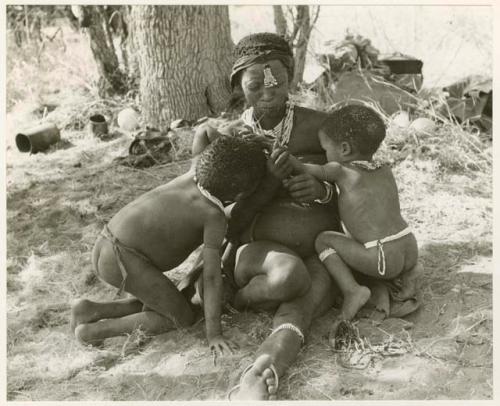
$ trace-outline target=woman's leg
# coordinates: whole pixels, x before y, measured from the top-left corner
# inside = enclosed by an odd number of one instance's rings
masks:
[[[258,350],[256,360],[253,366],[243,378],[239,391],[234,395],[233,399],[273,399],[277,390],[276,383],[269,365],[275,366],[278,376],[282,376],[294,361],[302,345],[302,339],[296,332],[289,329],[282,329],[267,337]],[[331,307],[338,292],[335,288],[328,273],[316,256],[308,259],[306,263],[311,279],[311,287],[305,294],[279,306],[273,321],[273,328],[276,329],[285,324],[290,324],[298,328],[305,335],[310,327],[312,319],[321,315]]]
[[[310,276],[302,260],[291,250],[279,244],[268,241],[258,241],[240,247],[237,254],[236,263],[234,274],[236,284],[241,288],[235,296],[234,305],[238,310],[248,307],[265,308],[274,308],[281,303],[303,295],[310,288]]]

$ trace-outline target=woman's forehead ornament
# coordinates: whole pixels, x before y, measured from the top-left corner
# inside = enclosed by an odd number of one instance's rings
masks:
[[[279,84],[278,83],[271,70],[271,67],[267,64],[266,64],[263,71],[264,75],[264,87],[268,88],[277,86]]]

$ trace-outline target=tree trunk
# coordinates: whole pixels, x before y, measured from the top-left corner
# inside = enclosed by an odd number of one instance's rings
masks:
[[[201,117],[221,112],[226,106],[229,99],[230,91],[228,76],[230,71],[232,46],[228,9],[227,6],[153,6],[134,5],[132,9],[133,32],[140,74],[140,91],[143,117],[148,125],[165,129],[173,120],[181,118],[195,120]]]
[[[275,5],[274,7],[273,5],[274,17],[274,22],[276,30],[276,33],[280,35],[285,36],[287,35],[287,23],[284,15],[282,6],[280,5]]]
[[[92,52],[97,65],[100,77],[99,90],[99,95],[103,97],[115,94],[122,94],[126,92],[126,77],[120,69],[118,59],[113,42],[106,15],[102,6],[83,6],[84,12],[89,14],[89,24],[87,28]]]
[[[307,52],[311,29],[309,10],[309,6],[296,6],[297,10],[297,14],[296,23],[298,27],[298,37],[295,46],[295,62],[294,77],[292,81],[292,88],[296,88],[299,83],[302,82]]]

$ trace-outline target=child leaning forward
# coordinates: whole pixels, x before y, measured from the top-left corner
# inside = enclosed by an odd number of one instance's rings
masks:
[[[144,194],[121,209],[104,228],[94,247],[93,254],[93,265],[99,277],[106,282],[131,294],[132,298],[103,303],[80,299],[72,308],[71,328],[82,343],[98,345],[106,338],[130,333],[139,328],[149,335],[156,335],[175,328],[187,326],[194,322],[194,313],[190,303],[163,272],[171,270],[181,264],[199,245],[203,244],[203,297],[206,331],[209,347],[216,354],[232,351],[233,344],[221,335],[222,280],[220,251],[226,232],[227,222],[224,212],[224,205],[235,201],[255,189],[266,171],[266,158],[260,144],[229,137],[222,137],[210,145],[200,156],[190,171],[155,189]]]
[[[371,109],[363,106],[351,105],[340,109],[326,119],[319,132],[319,139],[328,161],[325,165],[304,164],[284,150],[272,154],[275,166],[280,167],[283,173],[308,173],[325,182],[334,183],[338,191],[339,212],[344,233],[326,231],[319,234],[315,244],[318,255],[341,290],[344,298],[339,320],[351,320],[370,298],[371,292],[366,286],[361,286],[354,277],[351,269],[366,275],[386,279],[392,279],[401,274],[401,278],[406,278],[404,285],[406,290],[413,290],[416,282],[418,251],[416,239],[401,214],[396,182],[389,166],[377,164],[373,160],[373,156],[386,134],[383,120]],[[290,190],[292,197],[295,191]],[[283,183],[287,186],[286,178]]]

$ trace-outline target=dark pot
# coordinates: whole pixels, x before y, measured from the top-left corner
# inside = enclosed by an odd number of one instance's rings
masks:
[[[58,128],[53,123],[46,123],[32,128],[17,134],[16,135],[16,145],[20,152],[29,152],[33,154],[48,149],[53,144],[60,140],[60,133]]]
[[[100,114],[96,114],[89,117],[89,128],[91,133],[96,137],[101,138],[105,138],[108,134],[108,126],[106,120],[104,116]]]

